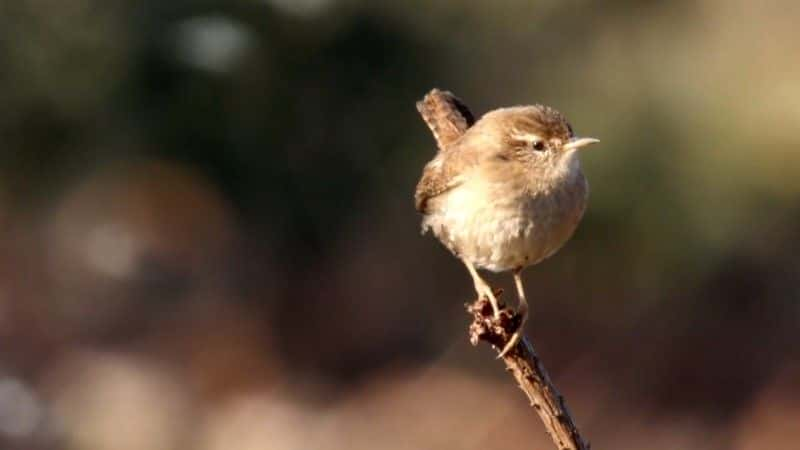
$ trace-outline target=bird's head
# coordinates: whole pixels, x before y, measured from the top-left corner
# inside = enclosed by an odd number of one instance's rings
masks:
[[[536,165],[545,164],[555,164],[573,160],[577,150],[600,141],[593,138],[576,137],[569,123],[561,113],[550,107],[541,105],[532,105],[497,109],[484,115],[474,127],[497,142],[501,151],[499,156],[529,162]]]

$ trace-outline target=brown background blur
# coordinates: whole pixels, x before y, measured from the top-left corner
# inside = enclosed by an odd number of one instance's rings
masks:
[[[500,106],[541,101],[566,113],[578,133],[603,140],[582,157],[593,190],[587,215],[573,240],[558,255],[524,274],[533,308],[529,334],[594,449],[798,449],[800,445],[800,247],[800,3],[708,0],[697,2],[480,1],[210,0],[205,1],[121,0],[7,0],[0,10],[0,449],[218,450],[293,449],[550,449],[543,428],[488,347],[469,347],[463,305],[474,296],[468,273],[433,238],[421,236],[411,196],[422,166],[435,152],[432,139],[413,105],[432,86],[453,90],[479,113]],[[508,276],[491,279],[509,288]]]

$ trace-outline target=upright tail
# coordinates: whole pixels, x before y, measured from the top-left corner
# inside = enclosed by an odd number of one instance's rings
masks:
[[[457,97],[449,91],[444,91],[434,88],[420,101],[416,105],[417,109],[433,134],[439,148],[444,149],[461,136],[475,121],[474,117],[468,107]]]

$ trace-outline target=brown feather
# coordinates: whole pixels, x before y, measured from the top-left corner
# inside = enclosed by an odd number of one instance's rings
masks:
[[[433,89],[420,101],[416,105],[419,112],[433,134],[439,148],[443,150],[463,135],[465,131],[475,123],[475,119],[468,107],[458,98],[450,92]]]
[[[450,92],[433,89],[416,105],[419,112],[431,131],[437,143],[439,154],[425,168],[422,177],[417,186],[415,194],[415,206],[418,211],[424,214],[428,212],[428,200],[458,185],[459,181],[456,177],[459,171],[450,162],[451,158],[447,157],[448,150],[475,122],[474,116],[466,105],[460,99]]]
[[[459,185],[460,181],[457,177],[459,172],[458,167],[455,167],[451,158],[447,158],[443,151],[432,161],[425,166],[422,176],[417,186],[415,194],[415,207],[419,213],[429,214],[429,200]]]

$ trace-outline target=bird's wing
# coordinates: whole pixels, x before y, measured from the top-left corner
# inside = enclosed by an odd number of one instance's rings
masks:
[[[433,134],[439,148],[442,151],[454,142],[470,127],[475,123],[474,116],[466,105],[451,92],[433,89],[420,101],[416,105],[419,112]]]
[[[428,163],[424,168],[422,176],[417,185],[415,193],[415,207],[418,212],[425,214],[429,213],[429,207],[428,203],[429,199],[437,196],[459,184],[457,177],[447,175],[453,171],[447,169],[444,164],[446,160],[445,155],[440,153],[436,158]]]
[[[417,210],[423,214],[428,213],[428,200],[445,192],[461,183],[460,175],[464,168],[465,159],[459,157],[460,161],[457,165],[450,156],[459,150],[452,145],[475,123],[474,116],[466,105],[451,92],[433,89],[420,101],[416,105],[419,112],[431,131],[436,141],[439,151],[436,157],[425,166],[422,177],[417,186],[415,194],[415,205]]]
[[[462,175],[477,164],[479,155],[466,149],[462,149],[460,145],[456,144],[438,153],[436,157],[425,166],[422,177],[418,183],[415,194],[415,206],[418,211],[424,214],[431,213],[429,202],[432,199],[454,188],[462,183],[464,179]]]

